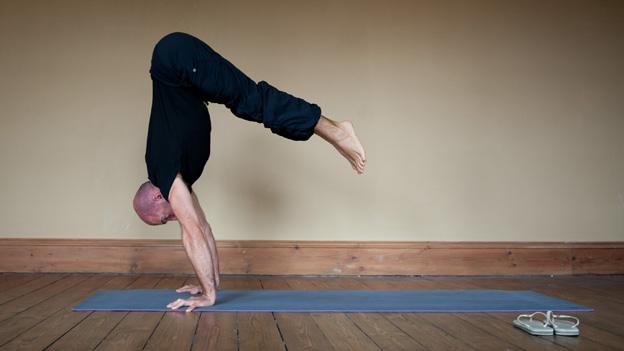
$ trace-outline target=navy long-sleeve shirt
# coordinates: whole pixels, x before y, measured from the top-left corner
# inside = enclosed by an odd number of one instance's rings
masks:
[[[276,134],[292,140],[309,140],[321,115],[320,107],[278,89],[265,81],[256,83],[205,43],[194,36],[185,33],[175,32],[164,36],[156,45],[153,51],[150,72],[153,83],[153,96],[145,157],[150,181],[159,188],[167,201],[171,185],[177,173],[181,174],[190,191],[193,183],[199,178],[210,155],[210,140],[211,124],[207,106],[209,102],[223,103],[237,117],[260,123]]]

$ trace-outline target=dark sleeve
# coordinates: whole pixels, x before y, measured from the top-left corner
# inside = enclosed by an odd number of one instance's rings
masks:
[[[210,49],[210,53],[205,55],[198,65],[197,76],[193,78],[207,101],[224,104],[235,115],[240,118],[261,123],[274,133],[292,140],[306,140],[310,138],[321,115],[321,110],[319,106],[280,90],[265,81],[255,82],[223,57]]]

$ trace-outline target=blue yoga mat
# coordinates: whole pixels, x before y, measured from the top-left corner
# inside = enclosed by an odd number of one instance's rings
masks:
[[[214,306],[197,308],[193,311],[264,312],[508,312],[543,311],[549,310],[563,312],[590,312],[591,308],[531,291],[481,290],[301,290],[219,290],[217,294],[217,302]],[[73,311],[173,311],[165,306],[178,298],[186,298],[193,295],[176,293],[174,289],[131,289],[129,290],[100,290],[73,307]],[[185,311],[185,306],[176,311]]]

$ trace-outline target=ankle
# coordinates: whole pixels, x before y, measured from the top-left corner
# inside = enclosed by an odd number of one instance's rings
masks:
[[[321,117],[318,122],[314,129],[314,133],[318,135],[327,141],[333,143],[342,140],[346,135],[346,134],[339,125],[340,122],[334,121],[321,115]]]

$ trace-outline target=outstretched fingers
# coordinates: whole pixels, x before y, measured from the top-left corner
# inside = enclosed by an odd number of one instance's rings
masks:
[[[185,300],[183,299],[178,299],[172,302],[167,305],[167,308],[173,309],[177,309],[182,306],[184,306]]]
[[[186,299],[178,299],[173,302],[167,305],[168,308],[174,309],[174,310],[184,306],[188,306],[188,307],[185,312],[189,312],[191,311],[195,308],[200,306],[200,302]]]
[[[193,297],[186,299],[177,299],[166,306],[166,307],[174,310],[184,306],[188,306],[185,312],[189,312],[198,307],[205,307],[214,305],[216,296],[211,297],[202,295],[202,296]]]
[[[176,288],[176,292],[181,293],[188,292],[192,294],[197,294],[202,292],[201,288],[195,285],[189,284],[177,289]]]
[[[194,308],[198,307],[198,305],[194,303],[191,302],[188,306],[189,306],[186,310],[185,312],[191,312]]]

